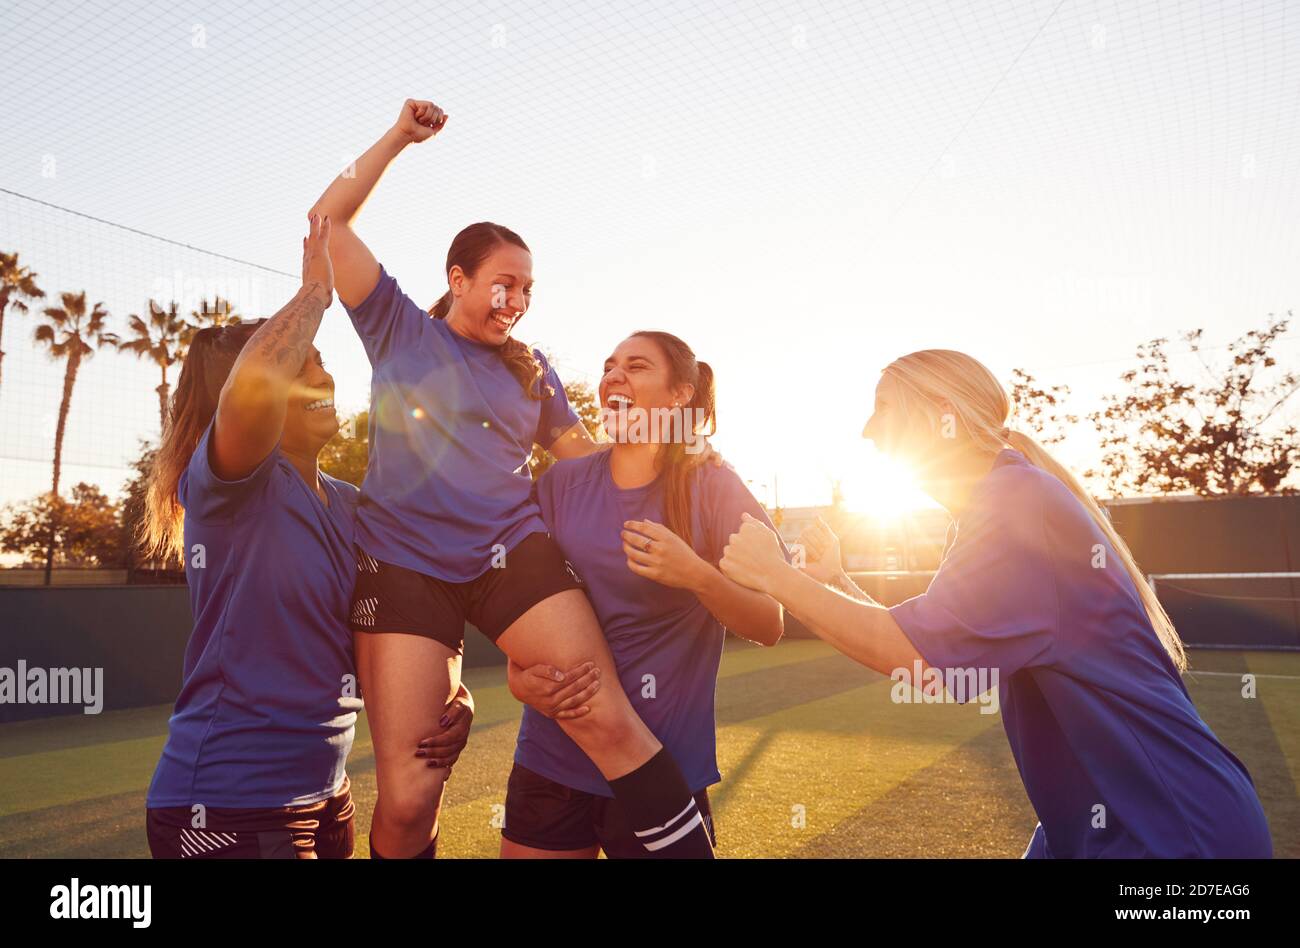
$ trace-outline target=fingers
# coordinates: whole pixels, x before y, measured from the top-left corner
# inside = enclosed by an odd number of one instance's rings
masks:
[[[624,530],[635,532],[652,539],[666,539],[671,532],[665,525],[652,520],[631,520],[624,523]]]
[[[653,538],[640,533],[624,530],[620,534],[625,549],[632,549],[639,553],[644,557],[653,557],[653,552],[646,550],[647,545],[651,542]]]
[[[647,568],[656,565],[656,561],[653,555],[646,553],[642,548],[632,546],[625,540],[623,544],[623,550],[628,560],[630,566],[634,563],[639,566]]]
[[[472,718],[467,709],[461,706],[460,712],[454,716],[451,708],[442,719],[449,722],[441,732],[419,742],[415,756],[428,759],[429,766],[449,766],[463,749],[468,739]]]
[[[453,699],[447,706],[443,715],[438,724],[444,728],[448,728],[465,716],[472,716],[467,705],[462,701],[458,699]]]
[[[329,217],[311,213],[308,218],[309,222],[309,233],[303,240],[304,252],[307,253],[326,248],[331,230],[331,222]]]
[[[767,536],[774,536],[772,530],[764,523],[746,512],[742,512],[742,523],[738,535],[743,539],[749,538],[753,540],[760,540]]]
[[[658,579],[658,571],[657,567],[650,565],[646,565],[636,561],[629,557],[626,562],[629,570],[638,575],[651,579]]]
[[[552,709],[552,717],[561,712],[573,710],[580,707],[598,691],[600,686],[600,670],[593,663],[589,663],[589,669],[561,692],[556,695],[556,702]]]
[[[564,682],[565,674],[553,666],[545,664],[539,664],[527,668],[527,674],[536,677],[541,678],[549,682]]]

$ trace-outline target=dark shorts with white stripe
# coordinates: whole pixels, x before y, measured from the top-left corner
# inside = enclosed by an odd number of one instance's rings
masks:
[[[431,638],[459,653],[463,652],[464,627],[467,621],[494,642],[520,617],[538,603],[567,590],[585,587],[553,538],[543,531],[527,535],[504,555],[499,563],[468,582],[450,582],[376,559],[357,546],[358,574],[350,609],[350,627],[353,632],[381,632],[413,634]]]
[[[577,851],[599,846],[609,858],[660,858],[646,849],[634,834],[617,800],[570,788],[515,763],[509,776],[502,834],[507,840],[523,846],[550,851]],[[702,789],[695,793],[695,801],[713,846],[718,845],[707,790]]]
[[[202,812],[201,827],[195,827],[196,816],[191,807],[148,808],[146,822],[149,846],[154,859],[243,859],[298,858],[344,859],[352,857],[354,846],[354,805],[350,791],[350,781],[345,777],[341,790],[332,797],[312,804],[275,808],[228,808],[208,807]]]

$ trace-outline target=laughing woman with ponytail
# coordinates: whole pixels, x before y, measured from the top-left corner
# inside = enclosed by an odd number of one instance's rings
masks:
[[[568,670],[589,661],[612,678],[615,666],[587,597],[549,532],[533,497],[528,460],[536,443],[562,459],[584,456],[598,449],[566,399],[562,382],[541,354],[511,336],[532,301],[532,254],[518,234],[496,223],[472,223],[453,238],[444,271],[448,289],[429,311],[407,296],[352,228],[356,215],[389,164],[408,146],[431,140],[446,125],[447,115],[430,101],[406,100],[396,123],[324,192],[313,209],[334,222],[330,244],[339,292],[372,366],[369,464],[361,495],[357,531],[357,582],[350,619],[375,753],[378,791],[371,832],[371,855],[386,858],[431,857],[436,852],[439,810],[450,763],[444,753],[420,746],[459,684],[464,625],[469,621],[523,668],[544,663]],[[616,688],[592,697],[589,715],[563,722],[565,730],[609,782],[635,830],[669,829],[665,852],[674,856],[712,858],[708,836],[682,771]]]
[[[767,528],[748,521],[729,543],[720,568],[739,583],[771,594],[822,638],[864,665],[887,675],[920,662],[945,676],[993,671],[1008,739],[1038,822],[1024,855],[1028,857],[1264,858],[1273,853],[1269,829],[1252,781],[1244,765],[1220,742],[1199,715],[1179,675],[1188,665],[1178,634],[1110,520],[1073,475],[1028,435],[1008,427],[1009,399],[989,369],[969,356],[946,349],[909,353],[885,367],[864,436],[915,470],[920,486],[952,515],[956,530],[928,591],[889,609],[875,603],[842,573],[835,536],[821,523],[804,538],[809,564],[806,574],[786,567]]]
[[[678,336],[642,330],[622,341],[605,363],[599,394],[612,450],[557,463],[538,482],[537,493],[543,516],[564,554],[584,582],[614,657],[618,675],[608,686],[627,696],[637,713],[682,768],[712,837],[715,833],[706,788],[720,780],[715,750],[714,693],[726,629],[759,644],[775,645],[784,630],[780,604],[727,579],[716,568],[725,543],[747,513],[767,523],[765,512],[731,467],[698,463],[700,439],[715,426],[715,388],[712,370]],[[658,855],[661,838],[642,844],[606,780],[556,722],[581,718],[588,701],[602,686],[595,670],[566,676],[551,668],[521,668],[511,662],[507,679],[513,694],[526,704],[507,792],[501,856],[511,858],[595,858],[603,848],[609,858],[641,858]]]

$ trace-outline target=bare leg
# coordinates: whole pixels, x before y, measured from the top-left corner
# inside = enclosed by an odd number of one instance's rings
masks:
[[[636,714],[621,687],[612,657],[585,593],[574,588],[554,595],[534,605],[498,638],[497,645],[518,665],[525,667],[545,663],[560,668],[571,668],[583,662],[594,661],[600,669],[602,681],[614,684],[600,689],[589,702],[590,712],[580,718],[557,721],[564,730],[582,749],[608,780],[616,779],[638,768],[658,752],[662,746]]]
[[[616,799],[625,810],[631,830],[648,853],[671,858],[714,858],[713,850],[692,793],[679,767],[634,711],[621,686],[613,660],[585,593],[575,589],[558,593],[533,606],[499,637],[497,643],[517,665],[525,667],[545,662],[559,668],[570,668],[590,660],[600,667],[604,681],[614,685],[601,688],[588,703],[590,712],[582,717],[558,722],[604,775]]]
[[[378,793],[371,826],[371,844],[384,858],[409,858],[423,851],[434,836],[448,769],[428,767],[425,759],[414,756],[420,740],[437,732],[439,719],[460,685],[460,655],[431,638],[411,634],[366,632],[354,634],[356,662],[374,747]]]

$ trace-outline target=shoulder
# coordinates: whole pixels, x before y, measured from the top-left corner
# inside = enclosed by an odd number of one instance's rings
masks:
[[[737,496],[752,497],[752,494],[743,480],[733,466],[725,461],[719,465],[710,460],[705,460],[697,468],[693,475],[693,482],[696,490],[703,496],[710,498]]]
[[[219,477],[213,468],[210,455],[212,434],[216,423],[215,417],[204,431],[178,481],[177,496],[187,516],[197,520],[225,519],[256,508],[269,497],[284,491],[291,475],[296,473],[277,447],[273,447],[265,458],[248,474],[235,480],[226,480]]]
[[[599,476],[605,462],[604,452],[594,452],[586,456],[556,461],[539,479],[539,489],[552,494],[599,482]]]
[[[404,291],[396,279],[381,264],[377,282],[365,299],[356,306],[343,306],[350,315],[363,315],[378,310],[387,312],[397,310],[414,312],[426,317],[428,322],[433,322],[432,317],[408,295]]]
[[[1019,452],[1005,450],[1000,454],[994,467],[979,485],[972,506],[991,516],[1021,515],[1028,509],[1040,506],[1046,499],[1056,500],[1054,487],[1065,488],[1053,474],[1031,465]]]
[[[1014,541],[1038,549],[1048,536],[1091,534],[1096,528],[1087,509],[1066,484],[1051,473],[1032,465],[1017,452],[1007,451],[981,485],[970,509],[959,521],[959,531],[986,533],[1003,541]]]
[[[346,501],[355,506],[359,501],[360,492],[359,488],[347,481],[337,478],[322,471],[320,475],[323,479],[331,484],[335,489]]]
[[[541,366],[544,375],[553,376],[558,382],[558,374],[554,367],[541,349],[537,347],[531,347],[531,351]]]
[[[374,286],[363,300],[355,306],[344,305],[345,310],[351,313],[369,310],[397,298],[404,296],[400,287],[394,277],[380,264],[378,277]]]

